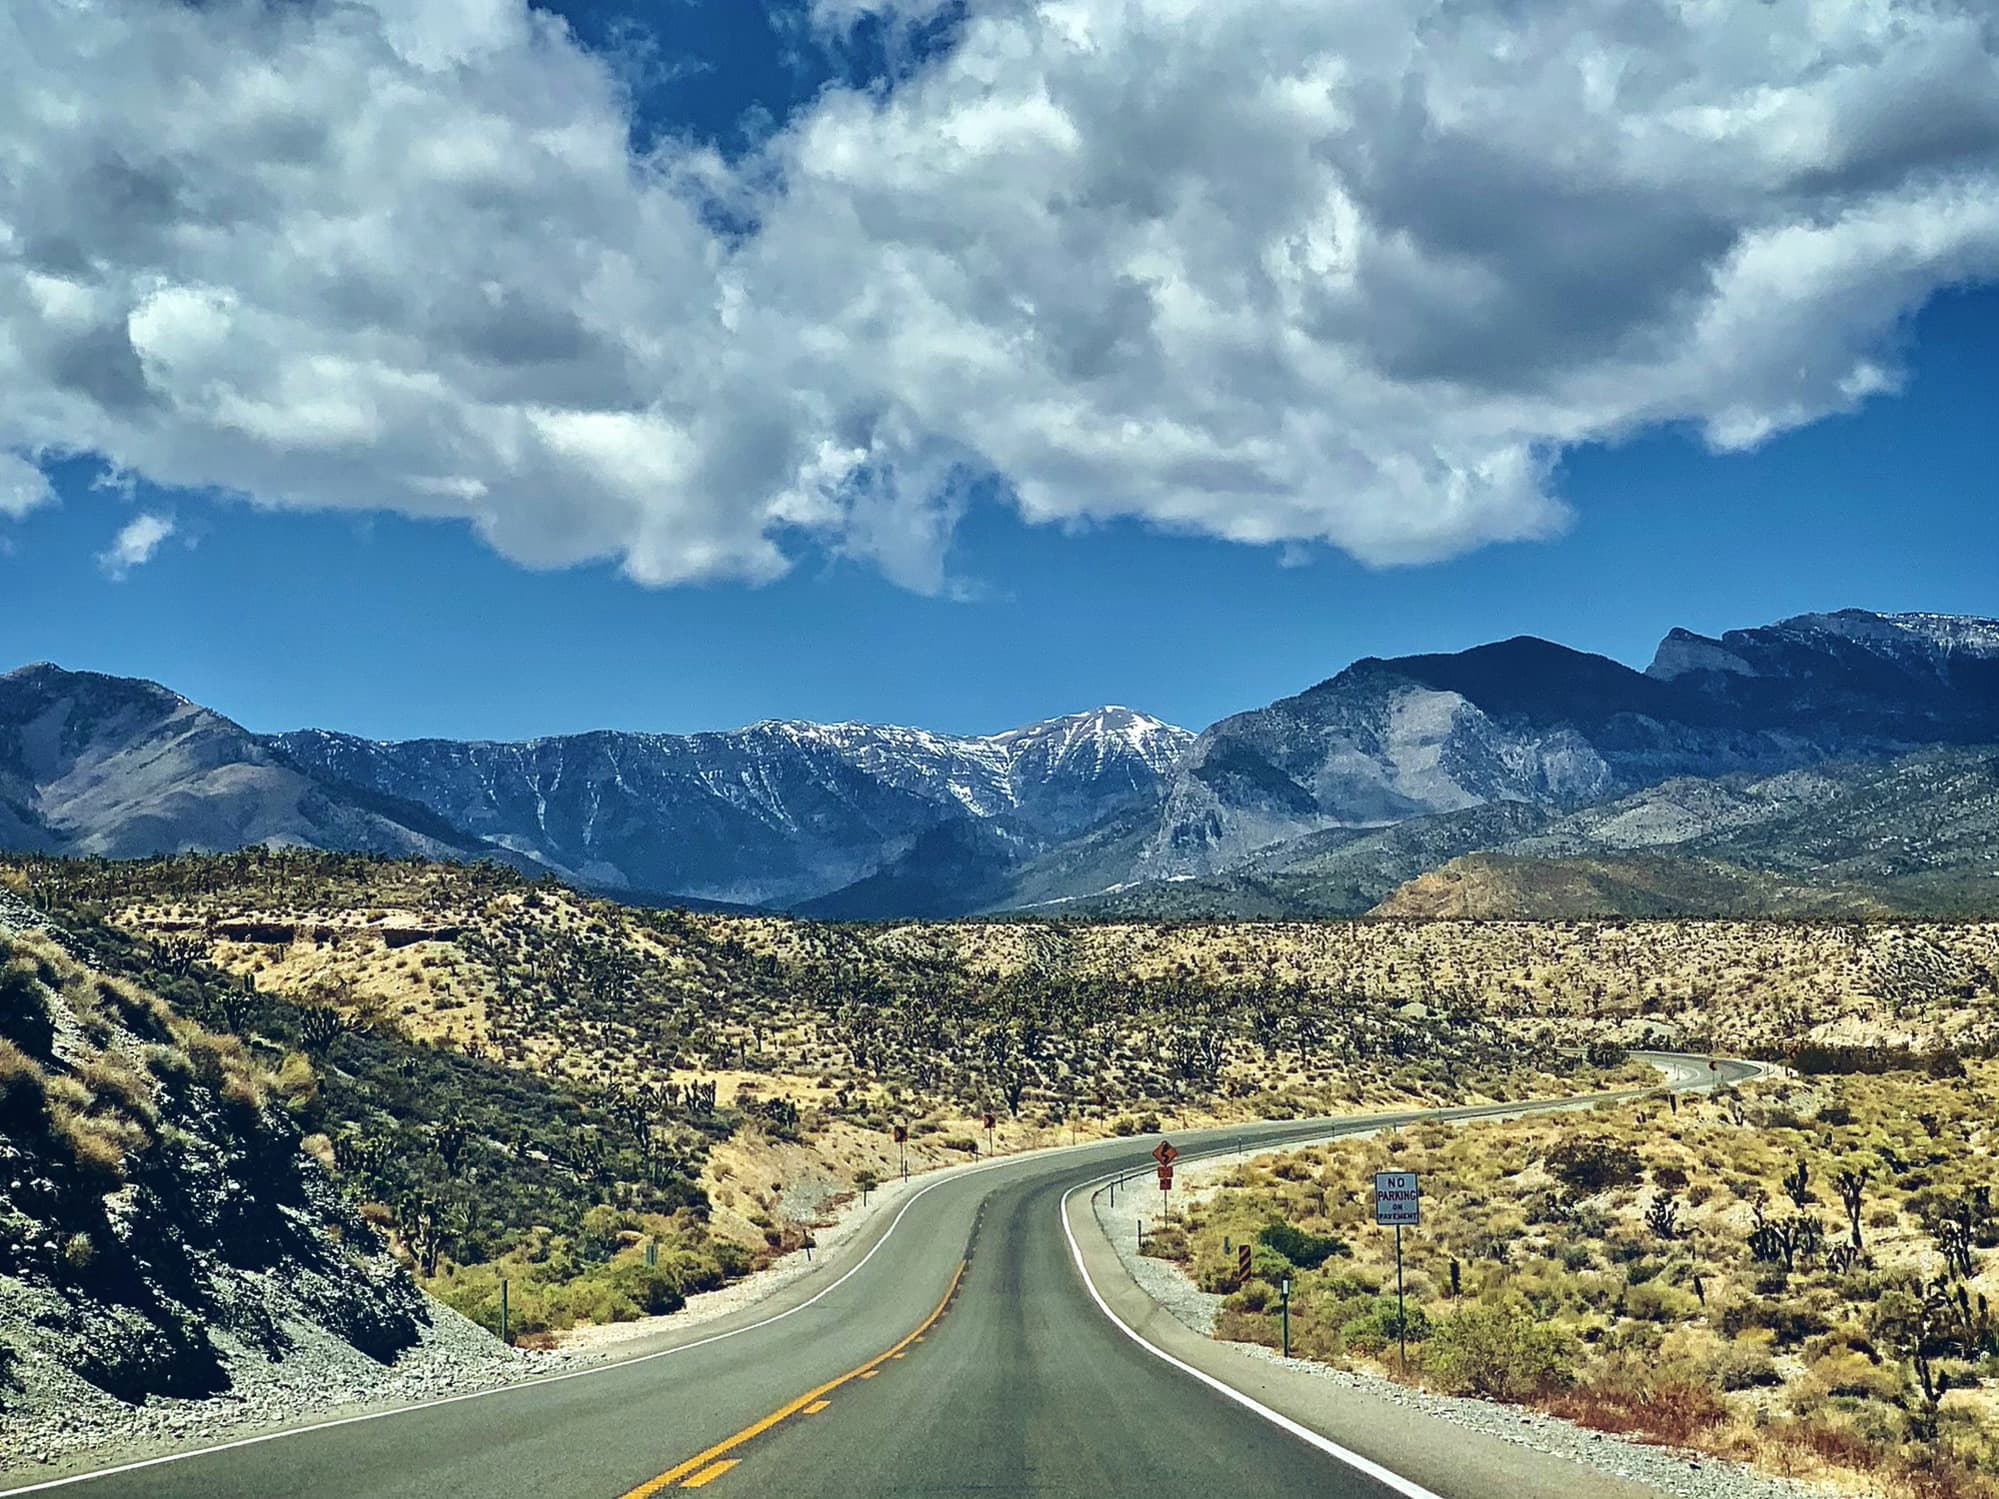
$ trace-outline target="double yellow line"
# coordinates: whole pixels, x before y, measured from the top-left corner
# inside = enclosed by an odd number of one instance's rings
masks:
[[[787,1419],[824,1400],[827,1395],[851,1381],[873,1375],[884,1364],[902,1353],[938,1321],[955,1295],[968,1264],[961,1260],[941,1301],[922,1323],[895,1345],[864,1364],[805,1393],[789,1403],[693,1457],[628,1492],[622,1499],[649,1499],[685,1479],[687,1487],[697,1487],[723,1475],[735,1462],[721,1462],[729,1453]]]

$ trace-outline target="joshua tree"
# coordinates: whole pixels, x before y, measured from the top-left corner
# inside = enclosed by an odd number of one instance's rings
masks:
[[[1848,1219],[1852,1248],[1856,1251],[1863,1251],[1862,1213],[1863,1195],[1871,1175],[1871,1168],[1844,1168],[1834,1177],[1834,1185]]]
[[[1653,1198],[1645,1213],[1645,1222],[1662,1239],[1670,1241],[1679,1238],[1678,1216],[1679,1204],[1670,1194],[1660,1193]]]
[[[1781,1178],[1786,1193],[1801,1210],[1811,1205],[1816,1198],[1810,1189],[1810,1170],[1807,1162],[1801,1160]]]
[[[433,1144],[440,1159],[448,1172],[455,1172],[458,1162],[469,1139],[469,1132],[461,1120],[449,1119],[438,1124],[433,1135]]]

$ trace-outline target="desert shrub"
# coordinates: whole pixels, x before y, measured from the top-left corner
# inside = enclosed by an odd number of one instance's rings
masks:
[[[94,1116],[59,1102],[52,1111],[56,1135],[80,1174],[107,1189],[123,1182],[128,1149],[140,1143],[132,1126],[116,1119]]]
[[[1277,1319],[1271,1315],[1232,1308],[1225,1305],[1218,1315],[1215,1326],[1215,1336],[1221,1340],[1252,1343],[1274,1348],[1281,1345],[1281,1330]]]
[[[0,1041],[14,1043],[31,1055],[46,1059],[52,1056],[54,1025],[40,986],[29,971],[19,967],[9,966],[0,970]]]
[[[1593,1194],[1613,1187],[1635,1185],[1643,1174],[1643,1163],[1636,1150],[1623,1143],[1601,1139],[1563,1140],[1549,1151],[1544,1163],[1550,1174],[1573,1190],[1585,1194]]]
[[[1350,1255],[1352,1249],[1346,1242],[1336,1237],[1308,1233],[1288,1223],[1267,1225],[1258,1235],[1258,1242],[1282,1255],[1290,1264],[1301,1269],[1317,1269],[1330,1257]]]
[[[1168,1223],[1157,1227],[1150,1233],[1144,1236],[1141,1242],[1141,1253],[1149,1257],[1185,1262],[1190,1256],[1190,1248],[1187,1233],[1181,1225]]]
[[[1655,1279],[1630,1288],[1625,1295],[1625,1311],[1628,1316],[1652,1322],[1673,1323],[1683,1322],[1698,1314],[1700,1304],[1692,1293],[1660,1282]]]
[[[1572,1273],[1586,1271],[1592,1268],[1596,1262],[1595,1252],[1589,1244],[1580,1241],[1562,1245],[1555,1256],[1564,1269]]]
[[[47,1079],[40,1065],[11,1040],[0,1038],[0,1132],[15,1136],[25,1135],[42,1127],[47,1112]]]
[[[1537,1319],[1523,1307],[1503,1302],[1470,1306],[1446,1318],[1433,1329],[1425,1345],[1425,1371],[1447,1390],[1518,1402],[1569,1386],[1573,1381],[1579,1350],[1575,1337],[1562,1328]]]
[[[1224,1302],[1225,1307],[1235,1310],[1256,1313],[1264,1312],[1275,1301],[1275,1293],[1267,1281],[1252,1278]]]
[[[1656,1373],[1628,1358],[1622,1358],[1561,1396],[1552,1405],[1553,1412],[1590,1428],[1682,1446],[1692,1443],[1701,1433],[1725,1423],[1729,1413],[1727,1404],[1713,1387],[1696,1377],[1677,1372]]]
[[[1732,1340],[1722,1344],[1702,1362],[1701,1371],[1704,1378],[1721,1390],[1730,1392],[1779,1385],[1783,1380],[1767,1349],[1749,1341]]]
[[[1769,1331],[1779,1343],[1787,1345],[1802,1344],[1807,1338],[1826,1332],[1830,1325],[1822,1313],[1803,1302],[1778,1298],[1753,1297],[1734,1302],[1723,1311],[1720,1327],[1724,1334],[1733,1337],[1745,1331],[1760,1328]]]
[[[1345,1321],[1340,1328],[1343,1343],[1359,1352],[1378,1353],[1405,1337],[1410,1341],[1420,1342],[1431,1336],[1432,1324],[1420,1305],[1409,1305],[1399,1314],[1396,1300],[1391,1296],[1380,1296],[1362,1313]]]
[[[288,1112],[297,1113],[305,1111],[316,1101],[318,1094],[318,1078],[309,1060],[303,1052],[294,1051],[287,1054],[274,1079],[274,1090]]]

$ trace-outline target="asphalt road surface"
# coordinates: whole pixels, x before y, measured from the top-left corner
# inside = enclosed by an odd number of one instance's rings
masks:
[[[411,1499],[521,1495],[544,1499],[648,1499],[675,1489],[712,1488],[710,1499],[851,1499],[969,1494],[1073,1496],[1330,1496],[1334,1499],[1408,1499],[1420,1490],[1357,1470],[1151,1353],[1104,1314],[1080,1274],[1059,1217],[1063,1194],[1120,1169],[1150,1172],[1153,1138],[1134,1138],[1031,1156],[944,1176],[820,1268],[753,1308],[684,1332],[681,1343],[605,1368],[369,1419],[326,1425],[157,1463],[61,1481],[81,1499]],[[1262,1124],[1175,1135],[1183,1160],[1413,1120],[1409,1115]],[[1694,1087],[1753,1074],[1748,1064],[1666,1062],[1672,1086]],[[1525,1111],[1511,1106],[1439,1112],[1449,1118]]]

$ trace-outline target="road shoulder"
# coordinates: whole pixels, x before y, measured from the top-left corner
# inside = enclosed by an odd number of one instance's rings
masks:
[[[1822,1499],[1826,1491],[1706,1457],[1621,1440],[1537,1413],[1407,1389],[1385,1379],[1341,1371],[1259,1347],[1217,1341],[1196,1328],[1205,1321],[1202,1293],[1189,1286],[1146,1283],[1166,1277],[1185,1283],[1175,1268],[1137,1257],[1135,1221],[1122,1193],[1116,1212],[1099,1211],[1106,1189],[1078,1190],[1064,1200],[1065,1227],[1087,1278],[1110,1315],[1152,1350],[1230,1388],[1254,1403],[1445,1499],[1657,1499],[1662,1492],[1688,1499]]]

